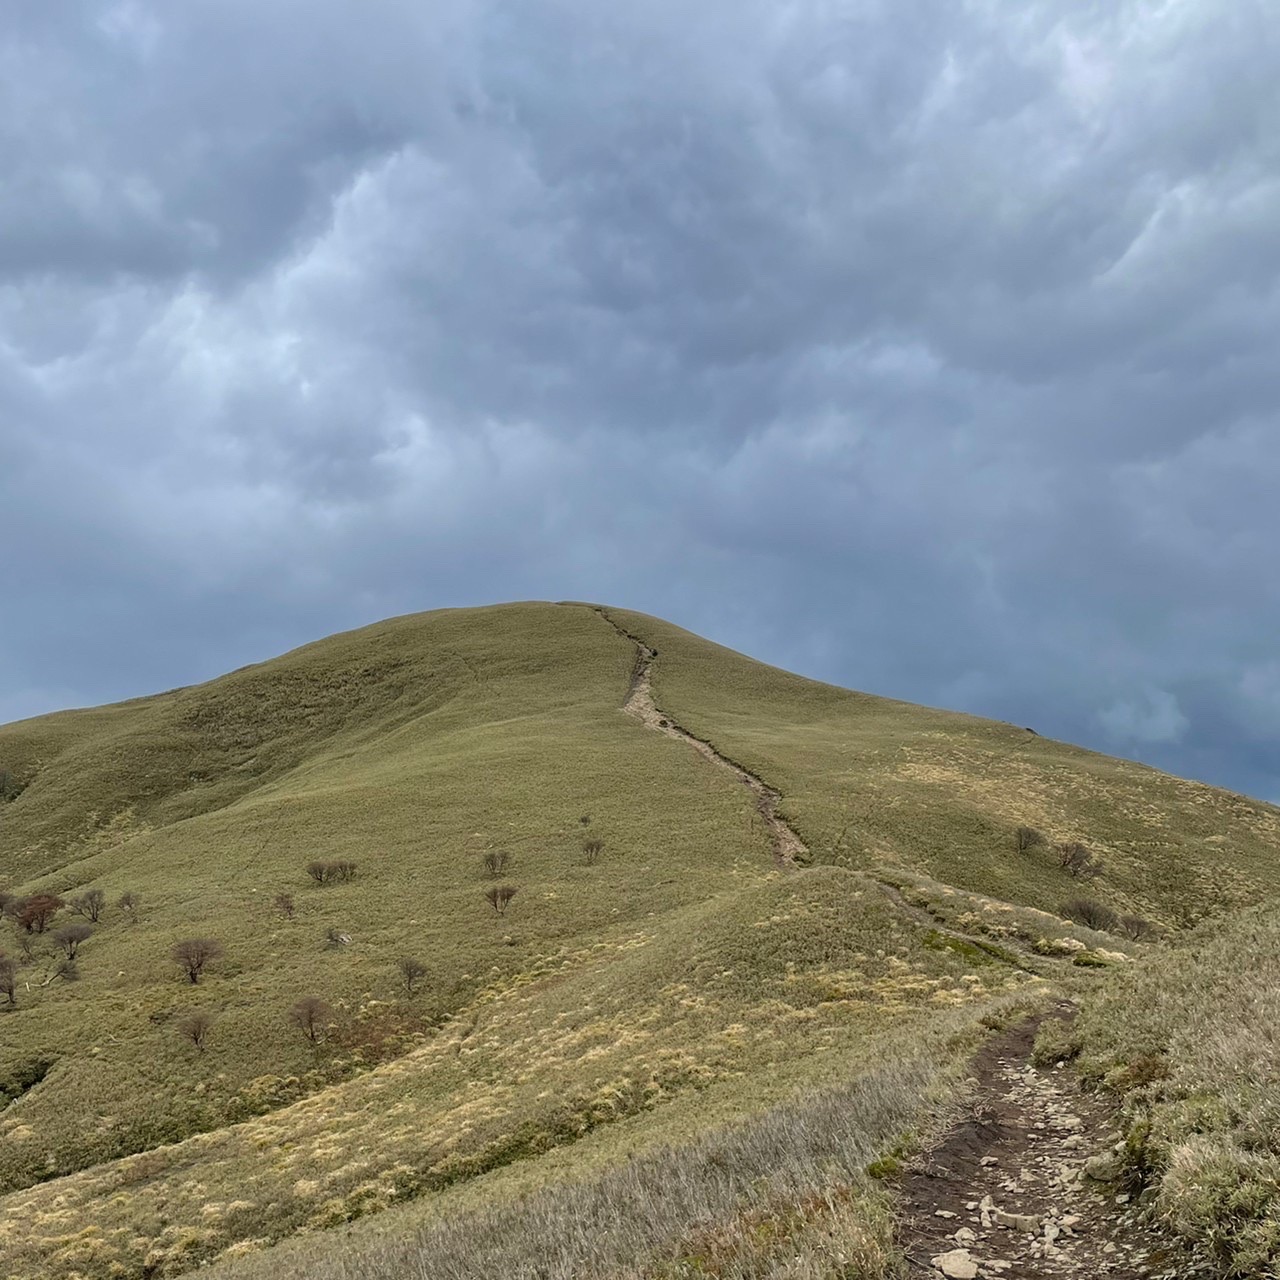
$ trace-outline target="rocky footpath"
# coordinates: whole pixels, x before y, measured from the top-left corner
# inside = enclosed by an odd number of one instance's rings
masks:
[[[899,1243],[917,1273],[957,1280],[1056,1280],[1061,1277],[1120,1280],[1188,1280],[1198,1274],[1173,1242],[1147,1223],[1120,1177],[1119,1136],[1105,1101],[1079,1090],[1073,1073],[1064,1063],[1042,1070],[1031,1063],[1034,1022],[997,1036],[973,1061],[972,1102],[967,1115],[913,1163],[902,1180]]]

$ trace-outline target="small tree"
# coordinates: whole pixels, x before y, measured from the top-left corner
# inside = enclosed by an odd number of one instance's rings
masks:
[[[199,1052],[203,1052],[208,1034],[212,1027],[214,1020],[213,1016],[207,1012],[197,1009],[179,1021],[177,1028],[180,1034],[192,1042]]]
[[[1034,828],[1027,826],[1019,826],[1015,833],[1015,847],[1018,853],[1025,853],[1036,847],[1041,846],[1046,842],[1043,834]]]
[[[425,965],[415,958],[405,956],[398,959],[396,963],[406,993],[411,997],[414,993],[416,984],[426,976],[427,970]]]
[[[584,859],[588,865],[594,865],[600,859],[604,846],[604,841],[599,838],[592,838],[584,841],[582,845]]]
[[[292,894],[283,892],[276,895],[273,901],[274,908],[287,920],[292,920],[295,916],[295,902]]]
[[[311,861],[306,866],[306,873],[318,884],[324,884],[328,880],[330,871],[330,864],[319,861]]]
[[[512,861],[510,853],[504,850],[490,850],[483,855],[482,864],[484,871],[490,876],[496,878],[508,870]]]
[[[132,891],[124,891],[117,901],[117,907],[133,921],[137,920],[137,913],[140,903],[139,895]]]
[[[352,860],[337,860],[328,864],[329,879],[344,881],[349,881],[355,879],[357,864]]]
[[[184,971],[191,984],[197,984],[207,966],[220,958],[223,954],[223,947],[216,940],[205,938],[183,940],[175,944],[171,951],[172,958]]]
[[[16,967],[12,959],[0,953],[0,994],[10,1006],[16,1005]]]
[[[330,1009],[327,1003],[317,996],[306,996],[297,1001],[291,1008],[290,1017],[293,1022],[313,1044],[318,1044],[321,1038],[323,1029],[330,1016]]]
[[[1103,872],[1103,862],[1094,856],[1088,848],[1079,842],[1065,842],[1057,846],[1058,863],[1070,874],[1079,879],[1093,879]]]
[[[1135,915],[1128,914],[1120,916],[1118,924],[1119,930],[1125,937],[1135,941],[1143,941],[1153,939],[1156,934],[1155,926],[1149,921],[1142,917]]]
[[[1092,929],[1102,931],[1110,931],[1116,928],[1118,921],[1116,913],[1108,907],[1096,900],[1085,898],[1078,898],[1064,904],[1060,913],[1066,918]]]
[[[73,912],[86,918],[94,924],[99,921],[106,904],[106,894],[101,888],[93,888],[71,899],[70,907]]]
[[[516,887],[508,885],[491,887],[486,893],[486,898],[495,911],[500,916],[505,915],[508,906],[518,891]]]
[[[53,932],[52,936],[55,943],[62,949],[68,960],[75,960],[80,947],[93,933],[91,926],[83,923],[62,926]]]
[[[23,901],[16,917],[17,923],[28,933],[43,934],[55,915],[65,905],[62,899],[52,894],[40,893]]]

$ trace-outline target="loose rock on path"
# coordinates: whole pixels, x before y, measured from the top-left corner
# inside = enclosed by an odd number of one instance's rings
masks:
[[[973,1060],[974,1094],[969,1113],[912,1164],[901,1183],[900,1245],[918,1274],[957,1280],[1087,1280],[1188,1280],[1197,1274],[1174,1242],[1143,1222],[1127,1187],[1107,1179],[1120,1170],[1115,1151],[1120,1137],[1105,1101],[1080,1091],[1074,1073],[1063,1065],[1041,1069],[1031,1063],[1036,1020],[1000,1034]]]

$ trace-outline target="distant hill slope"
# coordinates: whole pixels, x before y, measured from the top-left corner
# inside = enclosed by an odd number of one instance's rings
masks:
[[[0,1185],[0,1252],[10,1276],[164,1275],[409,1201],[434,1209],[564,1175],[549,1153],[570,1147],[598,1163],[776,1099],[803,1083],[845,1077],[906,1035],[929,1045],[942,1074],[992,1012],[1044,989],[1064,962],[1030,944],[1067,936],[1118,962],[1132,944],[1044,916],[1081,891],[1169,925],[1276,890],[1276,809],[998,725],[840,690],[766,667],[651,617],[589,605],[531,603],[414,615],[331,638],[196,688],[0,727],[0,761],[19,793],[0,807],[0,888],[19,900],[102,889],[107,904],[72,964],[56,929],[78,919],[64,906],[43,934],[6,920],[0,940],[15,975],[16,1008],[0,1016]],[[630,634],[658,651],[652,686],[662,712],[780,790],[782,808],[822,867],[780,869],[749,793],[726,768],[621,713],[638,657]],[[1104,875],[1084,885],[1058,866],[1053,844],[1080,840],[1106,862]],[[197,983],[187,982],[170,951],[188,938],[211,938],[222,951]],[[302,996],[324,1001],[310,1039],[293,1011]],[[354,876],[316,883],[307,865],[354,862]],[[1047,843],[1018,853],[1013,832],[1024,823],[1042,829]],[[505,882],[518,891],[501,916],[484,895]],[[186,1033],[196,1012],[213,1020],[202,1048]],[[407,956],[425,970],[410,990],[397,963]],[[509,862],[495,880],[482,861],[501,852]]]

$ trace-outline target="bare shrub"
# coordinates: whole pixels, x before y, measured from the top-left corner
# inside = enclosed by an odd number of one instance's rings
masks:
[[[1077,898],[1063,904],[1060,914],[1064,917],[1089,928],[1101,931],[1109,931],[1114,930],[1118,922],[1117,914],[1104,904],[1090,898]]]
[[[584,814],[579,819],[580,824],[584,827],[589,826],[592,820],[591,815],[589,814]]]
[[[335,949],[344,946],[349,945],[351,941],[350,935],[334,927],[329,927],[326,932],[326,949]]]
[[[16,967],[12,959],[0,953],[0,994],[10,1006],[16,1005]]]
[[[1155,926],[1149,921],[1142,917],[1130,914],[1120,916],[1118,923],[1119,932],[1129,939],[1136,941],[1142,941],[1149,940],[1155,937],[1157,932]]]
[[[583,841],[582,848],[585,863],[592,866],[598,862],[602,854],[604,846],[604,840],[596,837]]]
[[[486,892],[485,897],[499,916],[505,915],[507,908],[518,891],[516,887],[508,885],[494,886]]]
[[[196,1010],[181,1019],[177,1024],[177,1028],[180,1034],[192,1042],[196,1049],[203,1053],[208,1034],[212,1027],[214,1020],[212,1015],[204,1011]]]
[[[492,877],[498,877],[505,873],[510,867],[512,860],[510,853],[504,850],[490,850],[483,855],[482,863],[484,871]]]
[[[106,894],[101,888],[93,888],[71,899],[69,905],[73,913],[87,918],[90,922],[95,923],[99,921],[106,904]]]
[[[82,943],[92,936],[93,930],[89,924],[80,923],[62,926],[53,932],[52,936],[55,943],[62,949],[68,960],[75,960]]]
[[[136,921],[140,900],[139,895],[133,891],[124,891],[117,900],[117,907],[132,920]]]
[[[405,956],[398,959],[396,963],[402,983],[407,994],[413,996],[416,985],[427,973],[426,966],[415,958]]]
[[[319,885],[352,880],[356,876],[357,864],[350,860],[333,860],[329,861],[312,861],[306,865],[307,874]]]
[[[1079,879],[1092,879],[1102,874],[1104,863],[1080,842],[1063,842],[1056,847],[1059,865],[1070,874]]]
[[[273,901],[273,908],[286,919],[291,920],[295,918],[295,903],[292,893],[283,892],[276,895]]]
[[[1041,832],[1034,828],[1027,826],[1019,826],[1015,832],[1015,847],[1018,853],[1027,853],[1033,848],[1045,845],[1045,838]]]
[[[23,900],[15,917],[18,924],[25,932],[40,934],[44,933],[57,912],[65,905],[62,899],[52,894],[42,893]]]
[[[290,1019],[302,1032],[311,1043],[318,1044],[322,1038],[324,1028],[330,1018],[331,1012],[329,1005],[320,997],[312,995],[303,997],[294,1004],[290,1011]]]
[[[206,967],[220,958],[223,954],[223,947],[218,941],[206,938],[185,939],[175,944],[171,951],[171,957],[183,970],[192,984],[198,983]]]
[[[6,768],[0,768],[0,803],[6,803],[17,798],[23,788],[16,775],[10,770]]]

